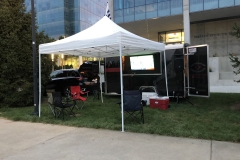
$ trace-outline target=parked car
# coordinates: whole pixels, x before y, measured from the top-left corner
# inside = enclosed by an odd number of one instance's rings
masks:
[[[61,92],[63,96],[67,96],[69,94],[69,90],[70,86],[82,85],[82,79],[83,79],[82,75],[77,71],[79,70],[71,69],[63,69],[61,70],[56,70],[51,73],[49,79],[50,77],[48,84],[47,82],[46,88],[47,90],[52,89],[54,89],[56,93],[57,92]]]

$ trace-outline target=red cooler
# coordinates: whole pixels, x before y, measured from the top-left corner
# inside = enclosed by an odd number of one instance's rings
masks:
[[[168,108],[169,102],[169,97],[165,97],[167,96],[163,97],[151,97],[149,98],[150,104],[150,108],[157,108],[162,110],[166,110]]]

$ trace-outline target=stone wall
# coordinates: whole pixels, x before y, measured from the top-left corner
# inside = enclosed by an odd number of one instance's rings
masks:
[[[229,56],[230,53],[233,53],[237,55],[240,55],[240,40],[235,37],[234,37],[229,34],[232,30],[232,28],[235,22],[236,24],[240,26],[240,18],[235,18],[237,19],[232,19],[216,21],[207,22],[191,24],[191,45],[208,44],[209,46],[209,56],[212,57],[216,57]]]

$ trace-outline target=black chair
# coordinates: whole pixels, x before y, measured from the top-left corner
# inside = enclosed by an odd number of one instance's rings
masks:
[[[63,101],[61,94],[61,92],[53,92],[52,95],[53,96],[53,100],[54,112],[55,118],[60,116],[62,113],[62,118],[64,121],[64,117],[65,113],[64,112],[68,113],[67,114],[75,116],[75,112],[74,114],[73,110],[76,105],[76,101],[74,101],[68,98]]]
[[[140,116],[140,119],[143,124],[144,124],[144,119],[143,106],[146,105],[146,102],[142,100],[142,92],[139,90],[132,90],[128,91],[124,90],[123,93],[123,109],[126,114],[126,118],[124,119],[132,118],[134,120],[139,120],[138,116]],[[121,102],[120,102],[116,104],[119,104],[121,107]]]

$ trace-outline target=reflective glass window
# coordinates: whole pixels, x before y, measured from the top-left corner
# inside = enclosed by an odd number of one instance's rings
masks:
[[[219,0],[219,8],[227,7],[232,6],[234,6],[234,0],[226,0],[228,1],[224,0]]]
[[[240,0],[235,0],[235,5],[240,5]]]
[[[65,21],[61,21],[61,22],[48,23],[48,24],[39,25],[39,29],[40,31],[44,30],[46,34],[47,33],[49,35],[51,35],[51,37],[58,38],[60,37],[58,36],[65,35],[64,22]]]
[[[182,0],[172,0],[171,3],[171,15],[181,14],[182,13],[182,9],[183,3],[182,5]]]
[[[80,25],[80,21],[83,17],[84,22],[81,27],[85,28],[88,27],[95,23],[102,18],[105,13],[107,0],[35,0],[35,6],[37,14],[38,31],[44,30],[49,36],[53,38],[57,38],[61,35],[66,36],[71,35],[80,31],[81,31]],[[25,0],[25,4],[29,11],[31,6],[31,0]],[[120,7],[123,8],[123,0],[115,0],[119,1]],[[129,4],[135,4],[130,2],[129,0]],[[81,9],[85,9],[83,10],[80,12]],[[123,16],[122,17],[123,20]]]
[[[134,8],[126,8],[128,9],[124,9],[124,22],[134,21]]]
[[[146,0],[146,4],[158,3],[157,2],[159,1],[157,0]]]
[[[218,8],[218,0],[204,0],[204,10],[208,10]]]
[[[25,0],[24,5],[25,3],[26,9],[27,10],[25,11],[30,12],[31,8],[31,1],[29,0]]]
[[[58,9],[54,9],[42,12],[38,12],[38,18],[37,18],[39,26],[41,24],[51,23],[53,22],[62,21],[64,18],[64,13],[63,8],[56,8]]]
[[[140,20],[145,19],[145,6],[146,5],[142,6],[135,7],[135,20]]]
[[[135,0],[135,6],[140,6],[145,5],[145,0]]]
[[[147,19],[152,18],[158,17],[157,16],[157,3],[152,3],[154,4],[150,4],[146,5],[146,17]]]
[[[114,0],[114,4],[113,2],[114,6],[114,10],[124,9],[123,8],[123,0]]]
[[[80,9],[80,20],[82,21],[86,21],[87,16],[86,18],[85,14],[85,9]]]
[[[64,0],[50,0],[52,1],[46,0],[40,0],[42,1],[37,1],[36,6],[36,8],[38,12],[42,11],[51,10],[49,9],[59,8],[64,6]]]
[[[85,0],[80,0],[80,7],[86,10],[89,10],[90,12],[91,8],[90,3],[89,2],[91,1]]]
[[[129,8],[134,7],[134,0],[124,0],[124,8]]]
[[[203,0],[191,0],[189,1],[190,5],[190,12],[204,11],[203,10]]]
[[[80,10],[77,8],[75,8],[74,11],[74,19],[75,21],[79,21],[80,19]]]
[[[75,22],[74,27],[74,31],[71,31],[75,33],[74,34],[79,32],[80,30],[80,25],[76,22],[80,22],[79,21]]]
[[[79,0],[74,0],[74,7],[79,7],[80,5],[80,4]]]
[[[158,15],[159,17],[168,16],[170,15],[170,1],[161,1],[163,2],[159,2],[158,5]]]
[[[114,21],[117,23],[122,23],[123,21],[123,10],[115,10],[114,13]]]
[[[91,12],[96,15],[97,15],[97,7],[96,3],[92,2],[91,5]]]
[[[81,30],[84,30],[90,27],[91,25],[88,23],[86,23],[82,21],[81,22],[80,26]]]

